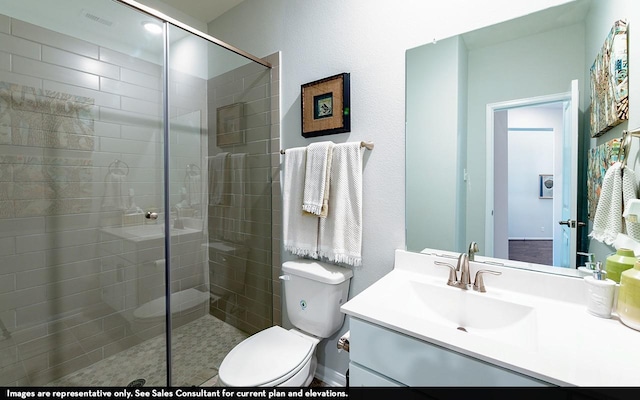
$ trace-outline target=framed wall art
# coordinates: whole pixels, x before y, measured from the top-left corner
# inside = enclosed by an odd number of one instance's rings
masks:
[[[216,117],[216,146],[226,146],[244,143],[244,108],[243,103],[235,103],[229,105],[217,108]]]
[[[301,85],[302,134],[305,138],[346,132],[350,131],[350,73],[342,73],[330,77]]]
[[[553,199],[553,188],[554,184],[553,179],[553,174],[539,174],[539,198],[544,199]]]
[[[608,131],[628,118],[629,105],[628,100],[628,55],[627,24],[626,20],[618,20],[614,24],[594,62],[590,70],[590,92],[591,98],[590,127],[591,137],[597,137]]]
[[[587,193],[588,215],[589,220],[594,221],[598,201],[600,197],[601,190],[604,177],[608,168],[616,162],[620,162],[624,161],[624,154],[621,150],[621,138],[616,138],[590,149],[588,154],[587,169]]]

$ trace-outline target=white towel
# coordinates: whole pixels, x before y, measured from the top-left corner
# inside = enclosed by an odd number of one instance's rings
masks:
[[[617,235],[622,232],[623,196],[622,170],[620,162],[616,162],[609,167],[605,174],[594,218],[593,228],[589,236],[596,240],[612,245],[616,239]]]
[[[244,242],[248,235],[248,220],[251,216],[247,214],[250,210],[245,209],[247,192],[246,188],[247,180],[247,153],[231,154],[229,166],[230,171],[229,176],[229,199],[228,204],[223,213],[223,239],[238,243]]]
[[[307,146],[305,175],[303,199],[302,209],[306,212],[325,218],[328,213],[329,185],[329,176],[331,169],[333,142],[327,141],[314,143]]]
[[[334,145],[333,150],[330,183],[330,201],[331,211],[327,217],[320,220],[318,252],[320,257],[327,258],[330,262],[342,263],[354,266],[361,266],[362,224],[362,173],[363,149],[358,141]]]
[[[225,204],[228,191],[228,180],[230,153],[228,152],[223,152],[209,158],[208,166],[209,196],[209,205],[220,205]]]
[[[187,199],[188,205],[192,206],[199,205],[201,200],[201,178],[200,174],[193,175],[189,174],[186,176],[187,194]]]
[[[318,223],[319,217],[304,213],[302,210],[306,156],[306,147],[287,149],[283,169],[283,245],[285,250],[295,255],[302,256],[317,257],[318,233]]]
[[[627,206],[630,200],[638,198],[638,186],[635,172],[628,167],[624,167],[622,170],[622,192],[624,208],[623,213],[624,218],[626,215]],[[625,231],[628,236],[635,240],[640,240],[640,223],[630,221],[625,218],[624,220],[625,224]]]
[[[102,205],[105,209],[125,210],[129,208],[128,188],[126,186],[126,175],[121,173],[113,172],[109,172],[105,178],[105,190]]]

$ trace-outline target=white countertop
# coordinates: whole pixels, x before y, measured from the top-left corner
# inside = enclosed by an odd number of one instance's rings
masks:
[[[501,276],[484,276],[487,293],[469,292],[469,296],[488,296],[534,307],[536,315],[536,326],[530,338],[509,343],[460,331],[410,316],[417,311],[405,309],[412,303],[389,295],[398,284],[407,280],[446,285],[447,269],[433,264],[433,260],[452,261],[434,256],[397,250],[394,270],[344,304],[340,309],[346,314],[461,353],[561,386],[640,386],[640,332],[623,325],[615,314],[609,319],[596,317],[587,312],[584,300],[584,281],[578,278],[471,263],[472,275],[480,267],[502,272]]]

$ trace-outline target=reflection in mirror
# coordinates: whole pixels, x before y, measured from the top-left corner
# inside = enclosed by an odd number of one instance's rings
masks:
[[[612,1],[577,0],[499,24],[411,49],[406,54],[406,250],[421,251],[427,248],[463,253],[472,240],[479,244],[479,255],[486,258],[513,259],[513,266],[527,268],[533,264],[568,267],[551,269],[563,274],[580,264],[581,256],[576,261],[576,252],[587,252],[588,221],[586,187],[586,154],[588,146],[589,69],[613,21],[624,17],[611,8]],[[553,191],[541,192],[541,175],[553,177]],[[626,123],[606,135],[619,136]],[[631,6],[622,0],[622,13]],[[495,132],[499,127],[504,129],[501,137]],[[563,208],[575,210],[563,215]]]

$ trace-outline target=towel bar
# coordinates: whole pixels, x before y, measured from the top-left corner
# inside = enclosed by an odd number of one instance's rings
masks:
[[[374,146],[373,142],[366,142],[362,141],[361,143],[360,141],[360,146],[365,148],[368,150],[373,150]],[[283,148],[281,151],[280,149],[280,154],[283,154],[283,156],[286,152],[285,148],[284,150]]]

